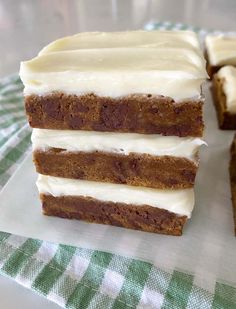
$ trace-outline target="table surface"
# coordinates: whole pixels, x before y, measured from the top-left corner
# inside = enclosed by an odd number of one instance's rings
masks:
[[[228,31],[235,31],[236,1],[232,0],[112,0],[23,0],[19,1],[13,0],[0,0],[0,78],[18,71],[20,61],[34,57],[41,48],[50,42],[60,37],[76,33],[82,31],[110,31],[134,29],[142,29],[147,23],[155,21],[164,21],[179,22],[210,29],[214,29]],[[12,281],[6,278],[0,276],[0,291],[1,307],[10,309],[22,307],[26,309],[31,308],[37,309],[40,308],[50,309],[59,308],[56,304],[51,303]]]

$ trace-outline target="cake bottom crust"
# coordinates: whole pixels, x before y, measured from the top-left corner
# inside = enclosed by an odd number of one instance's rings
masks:
[[[226,97],[224,93],[223,86],[224,80],[219,78],[218,78],[216,74],[213,79],[212,93],[213,99],[217,114],[218,122],[220,129],[227,130],[235,130],[236,128],[236,114],[233,114],[227,111],[226,104]]]
[[[71,219],[76,219],[94,223],[104,224],[149,232],[171,235],[178,236],[182,235],[182,230],[184,225],[187,220],[187,216],[180,216],[167,210],[149,206],[147,205],[140,206],[121,203],[107,202],[102,201],[88,197],[78,196],[65,196],[55,197],[51,195],[41,193],[40,196],[42,202],[43,214],[50,216],[54,216]]]

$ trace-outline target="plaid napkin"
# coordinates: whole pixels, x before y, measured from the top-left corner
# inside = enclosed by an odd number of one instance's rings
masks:
[[[20,284],[32,290],[65,308],[155,308],[182,309],[221,308],[236,309],[236,288],[221,282],[215,282],[214,292],[207,291],[195,284],[194,274],[188,274],[181,270],[164,271],[147,262],[105,252],[91,250],[20,237],[15,235],[0,232],[0,274],[11,278]],[[18,76],[16,75],[0,80],[0,189],[4,185],[19,165],[30,147],[30,130],[25,120],[22,94],[23,86]],[[166,23],[148,24],[147,29],[162,28],[160,29],[188,29],[186,25]],[[193,29],[201,31],[205,30]]]

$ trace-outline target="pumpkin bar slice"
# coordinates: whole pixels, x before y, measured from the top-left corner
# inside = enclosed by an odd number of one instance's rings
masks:
[[[205,40],[206,53],[207,63],[207,69],[209,76],[210,74],[211,79],[215,73],[221,68],[224,66],[229,65],[236,66],[236,36],[234,35],[226,35],[222,34],[218,35],[211,34],[213,35],[208,35]]]
[[[161,190],[149,188],[97,182],[62,178],[43,175],[39,175],[37,182],[38,188],[42,202],[43,211],[45,215],[77,219],[95,223],[107,224],[145,231],[178,236],[182,234],[183,227],[187,219],[191,217],[191,213],[194,205],[194,194],[193,189],[175,190]]]
[[[82,33],[53,42],[42,50],[36,58],[21,63],[20,75],[25,87],[24,91],[26,111],[30,125],[35,128],[47,129],[95,131],[129,133],[158,134],[173,136],[190,136],[201,137],[203,133],[202,106],[204,101],[201,91],[201,85],[207,76],[205,69],[205,60],[201,52],[196,34],[186,31],[129,31],[127,32],[101,33]]]
[[[217,112],[219,127],[225,130],[236,130],[236,68],[232,66],[226,66],[222,68],[214,75],[212,87],[212,91],[215,107]]]
[[[33,129],[32,140],[34,161],[38,173],[48,175],[59,177],[97,181],[132,185],[164,189],[180,189],[193,187],[199,163],[198,152],[200,146],[204,143],[202,139],[190,137],[164,136],[156,134],[123,133],[70,130],[59,130]]]

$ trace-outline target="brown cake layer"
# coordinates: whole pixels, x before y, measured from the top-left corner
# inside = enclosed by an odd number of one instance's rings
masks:
[[[80,95],[82,96],[70,95],[56,92],[51,94],[41,96],[37,95],[29,95],[25,97],[25,105],[26,111],[30,125],[35,128],[55,129],[82,130],[104,131],[111,132],[132,132],[150,134],[160,134],[172,136],[186,136],[201,137],[203,133],[203,126],[202,111],[203,99],[183,101],[178,103],[168,97],[149,95],[132,95],[116,98],[104,97],[100,97],[94,94]]]
[[[60,149],[52,148],[46,151],[34,150],[34,161],[38,173],[51,176],[94,181],[115,183],[164,189],[181,189],[193,187],[198,165],[199,164],[185,158],[168,156],[154,156],[147,154],[130,153],[129,155],[124,155],[115,153],[97,152],[67,152]]]
[[[187,216],[180,216],[166,210],[144,205],[145,206],[129,205],[121,203],[105,202],[88,197],[76,196],[68,196],[54,197],[51,195],[41,194],[40,197],[42,201],[43,213],[50,216],[56,216],[64,218],[84,220],[88,222],[112,225],[122,227],[156,233],[172,235],[178,236],[182,235],[182,230],[184,225],[187,220]]]
[[[219,127],[222,129],[227,130],[235,130],[236,128],[236,114],[233,114],[226,110],[226,97],[223,88],[224,79],[220,78],[219,78],[216,73],[213,78],[212,87],[212,93],[213,99],[217,114]]]
[[[231,188],[232,200],[233,211],[235,227],[234,231],[236,237],[236,136],[235,134],[234,139],[231,148],[231,157],[229,169],[230,175]]]

